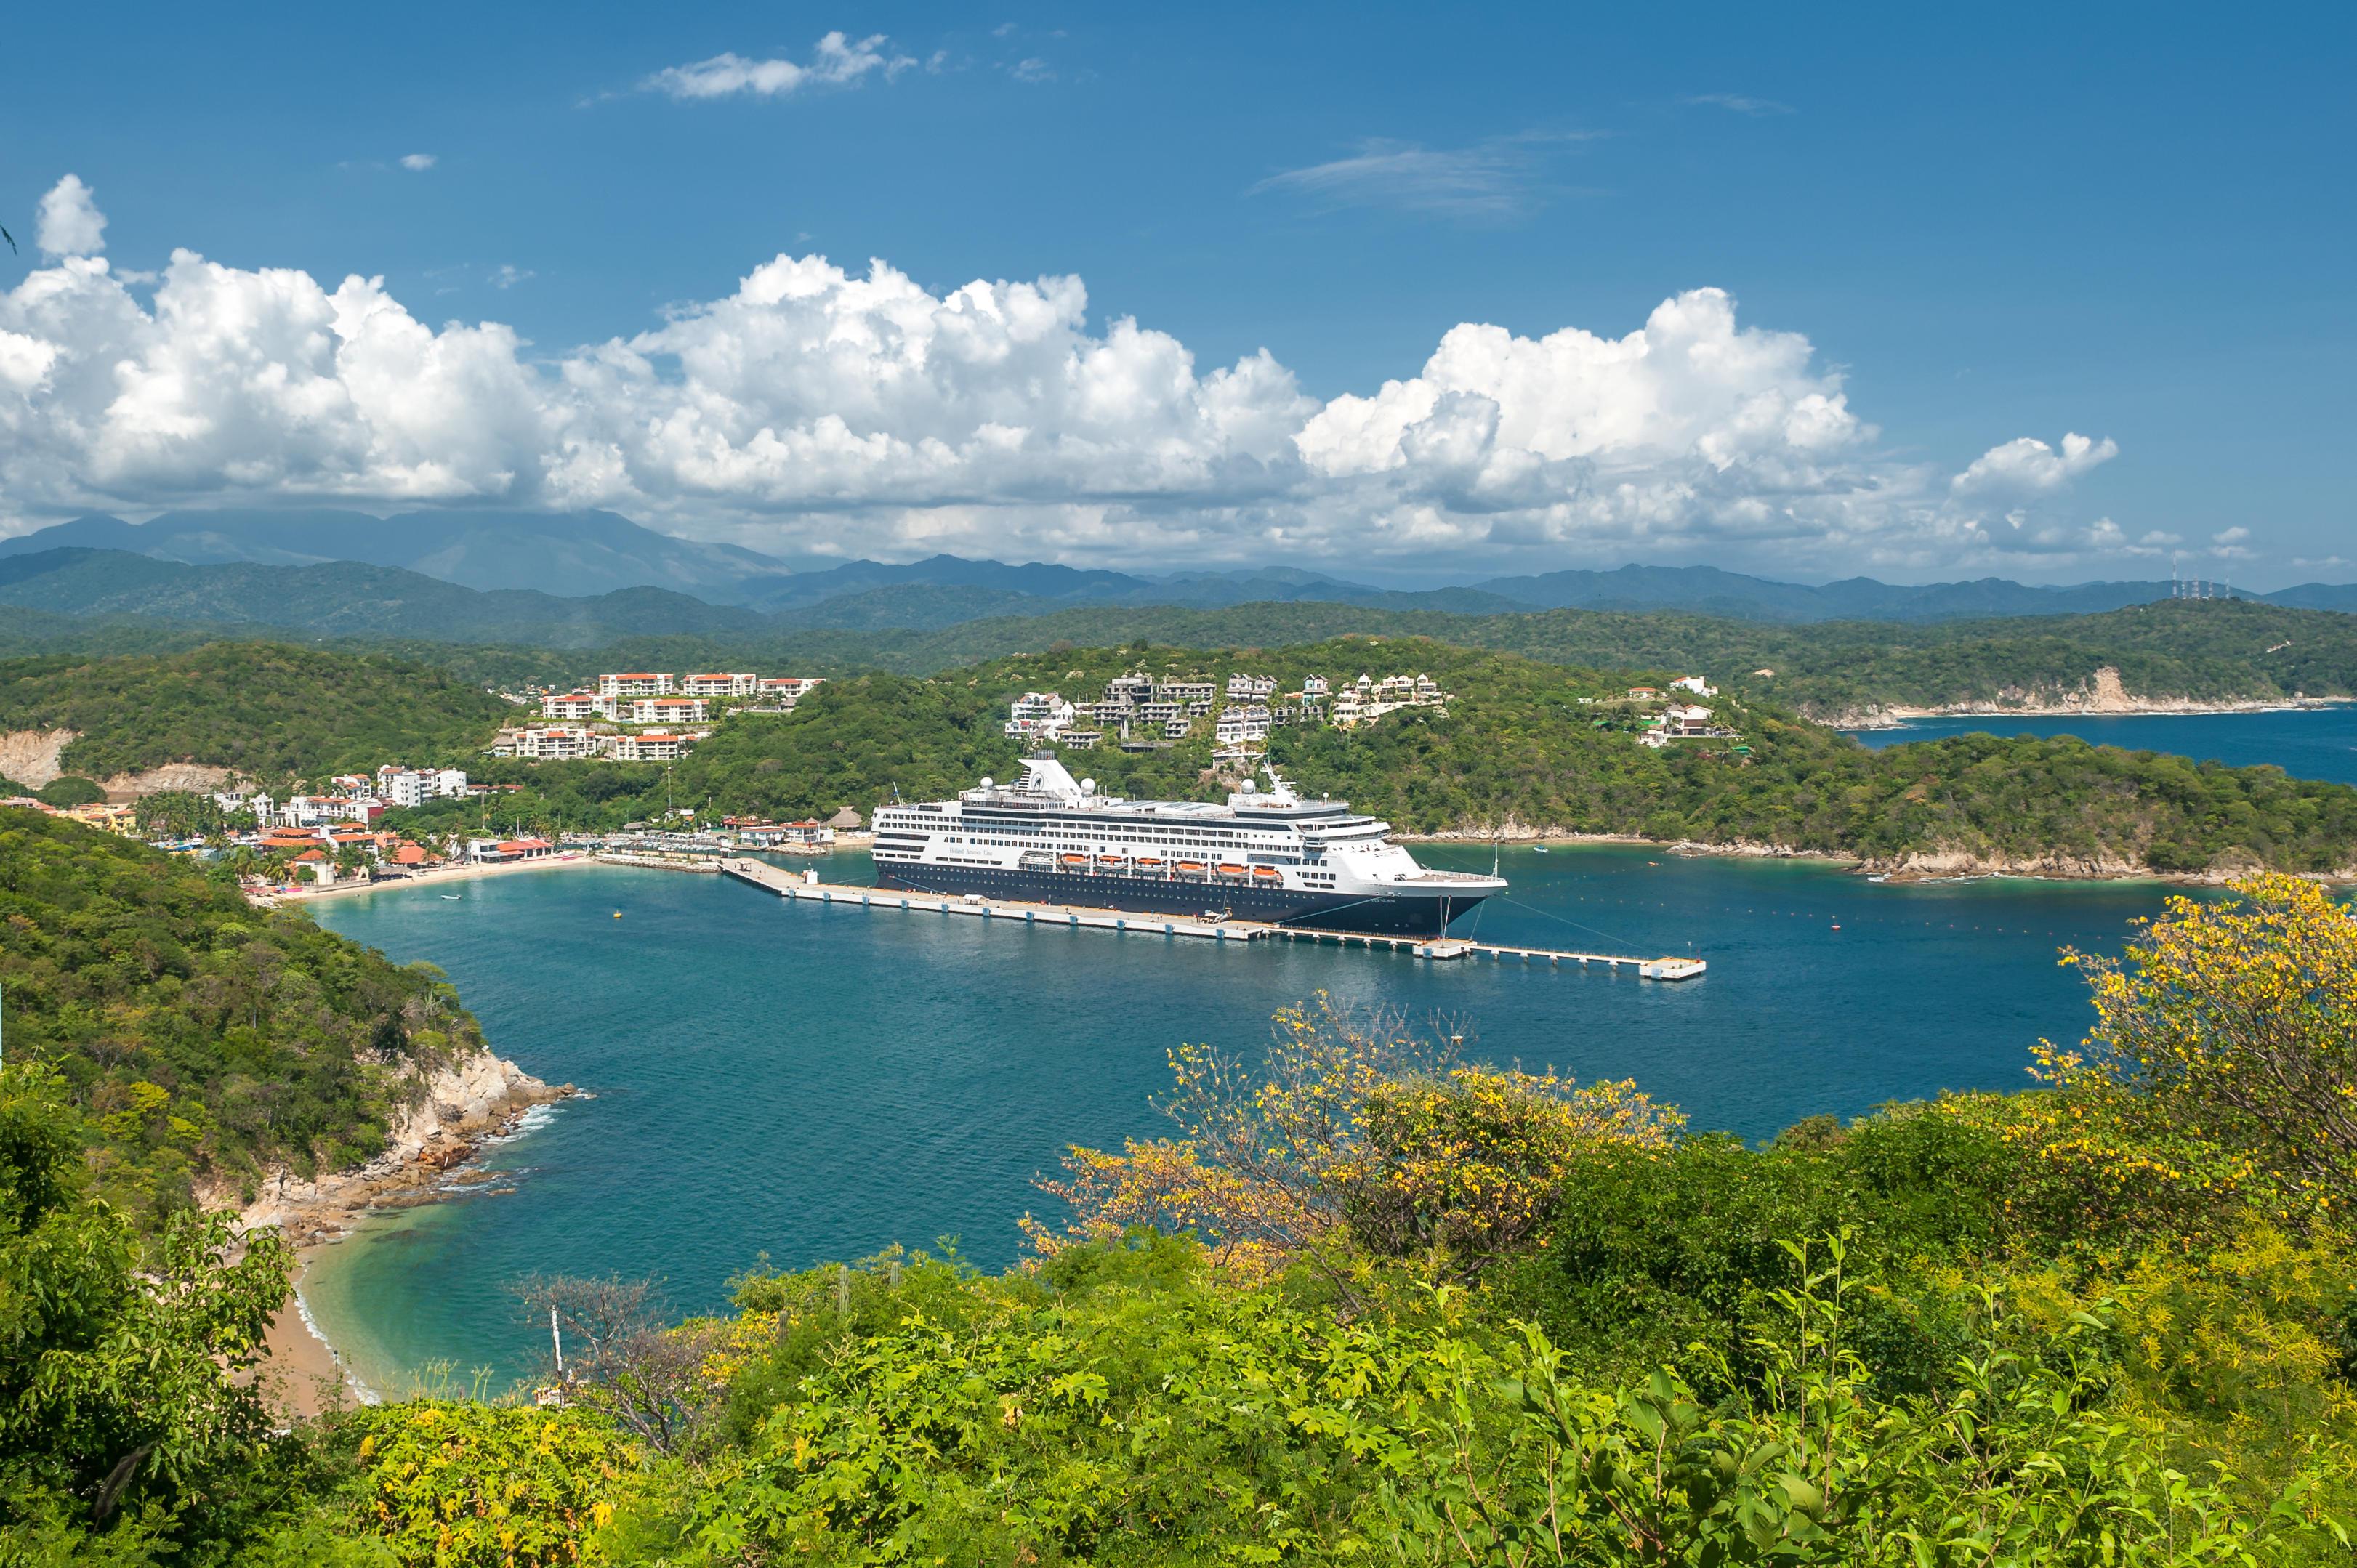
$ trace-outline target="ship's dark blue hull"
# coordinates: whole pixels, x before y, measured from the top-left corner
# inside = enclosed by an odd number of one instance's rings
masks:
[[[877,866],[878,886],[955,897],[972,894],[1010,900],[1200,918],[1210,912],[1232,918],[1310,929],[1427,938],[1442,935],[1448,922],[1475,908],[1485,896],[1478,893],[1445,897],[1424,895],[1372,897],[1236,884],[959,866],[892,865],[879,862]]]

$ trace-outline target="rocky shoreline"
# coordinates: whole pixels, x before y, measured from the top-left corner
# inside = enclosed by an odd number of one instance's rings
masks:
[[[2343,696],[2309,697],[2303,693],[2223,701],[2127,693],[2116,667],[2097,669],[2088,684],[2070,692],[2012,688],[1994,698],[1925,707],[1875,703],[1810,717],[1828,727],[1847,730],[1895,729],[1918,720],[1949,717],[2044,718],[2063,717],[2197,716],[2330,707],[2357,700]]]
[[[282,1170],[252,1200],[237,1206],[240,1230],[276,1227],[298,1249],[338,1239],[369,1211],[435,1201],[466,1182],[449,1175],[490,1142],[512,1132],[528,1111],[577,1094],[573,1085],[551,1086],[485,1049],[427,1077],[418,1101],[394,1119],[384,1151],[363,1166],[304,1180]]]
[[[1584,832],[1537,827],[1511,820],[1501,828],[1445,830],[1432,833],[1394,835],[1403,843],[1597,844],[1642,848],[1682,857],[1720,857],[1813,861],[1892,883],[2003,876],[2028,879],[2070,881],[2153,881],[2189,886],[2219,886],[2264,867],[2255,865],[2192,873],[2158,871],[2136,862],[2113,857],[2089,857],[2056,852],[2034,857],[1986,856],[1968,851],[1923,851],[1881,859],[1752,841],[1716,843],[1690,840],[1666,841],[1631,834]],[[2310,875],[2314,880],[2330,883],[2357,882],[2357,865]]]

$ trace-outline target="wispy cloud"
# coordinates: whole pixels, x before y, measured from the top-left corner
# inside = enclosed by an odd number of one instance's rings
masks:
[[[1016,81],[1033,83],[1055,81],[1055,71],[1044,59],[1033,57],[1024,59],[1009,68],[1009,73]]]
[[[745,94],[759,97],[781,97],[812,86],[851,86],[875,74],[888,81],[920,64],[914,58],[896,52],[884,34],[854,40],[835,30],[819,39],[807,64],[785,59],[754,59],[729,52],[687,65],[666,68],[642,80],[640,89],[684,101],[708,100]]]
[[[1250,188],[1246,194],[1291,193],[1330,206],[1388,207],[1464,217],[1503,218],[1523,210],[1539,198],[1544,156],[1550,145],[1590,139],[1592,133],[1527,133],[1453,149],[1433,149],[1417,143],[1377,138],[1362,141],[1352,156],[1271,176]]]
[[[1734,93],[1710,93],[1688,96],[1681,101],[1689,105],[1717,107],[1735,113],[1754,116],[1791,114],[1796,112],[1792,106],[1769,99]]]
[[[436,155],[426,153],[413,153],[402,156],[398,161],[401,167],[411,172],[424,172],[434,167],[437,161]]]
[[[501,263],[490,274],[486,280],[498,289],[505,290],[536,276],[535,273],[528,269],[520,269],[511,263]]]

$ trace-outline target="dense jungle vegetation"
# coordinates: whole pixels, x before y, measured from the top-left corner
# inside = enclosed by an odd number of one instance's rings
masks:
[[[196,1183],[233,1194],[277,1165],[304,1174],[357,1164],[381,1148],[386,1119],[423,1069],[482,1048],[479,1027],[434,971],[403,967],[316,926],[306,913],[255,910],[230,879],[118,837],[27,810],[0,809],[0,985],[8,1059],[50,1063],[78,1115],[98,1194],[144,1225],[190,1205]],[[0,1282],[0,1321],[6,1317],[9,1285]]]
[[[1761,1149],[1694,1131],[1631,1083],[1584,1084],[1467,1061],[1447,1036],[1318,1001],[1281,1015],[1265,1049],[1175,1048],[1169,1139],[1070,1154],[1028,1264],[998,1278],[898,1250],[856,1264],[743,1276],[729,1314],[676,1324],[627,1282],[536,1281],[526,1299],[564,1317],[576,1350],[563,1408],[428,1394],[276,1430],[246,1373],[289,1266],[268,1235],[236,1254],[218,1220],[179,1212],[145,1236],[89,1187],[90,1127],[48,1050],[0,1079],[0,1562],[464,1566],[806,1563],[2031,1565],[2258,1568],[2346,1563],[2357,1499],[2357,1264],[2345,1219],[2357,1195],[2357,924],[2311,885],[2260,877],[2222,903],[2179,900],[2116,961],[2084,958],[2095,1017],[2080,1047],[2038,1051],[2039,1090],[1962,1096],[1800,1125]]]
[[[397,761],[463,756],[481,748],[495,725],[514,710],[498,698],[428,668],[387,658],[261,643],[221,642],[178,653],[93,658],[55,656],[0,660],[0,730],[77,730],[59,761],[67,773],[97,779],[178,761],[213,764],[272,784]]]
[[[2357,694],[2357,616],[2241,601],[2166,601],[2100,614],[1910,624],[1864,621],[1777,625],[1681,613],[1559,610],[1480,616],[1318,603],[1272,603],[1209,610],[1155,607],[1094,607],[975,620],[931,630],[816,629],[749,638],[636,637],[584,656],[404,644],[406,655],[499,679],[563,681],[596,669],[800,667],[828,675],[866,670],[923,676],[1041,650],[1147,643],[1200,650],[1285,649],[1351,636],[1415,637],[1589,669],[1667,669],[1708,674],[1716,685],[1821,719],[1878,708],[2017,700],[2022,692],[2071,693],[2089,684],[2096,669],[2115,667],[2131,694],[2205,702]]]
[[[753,628],[746,611],[721,611],[667,622],[651,607],[679,597],[637,589],[607,599],[647,599],[636,617],[597,621],[598,636],[547,647],[499,641],[494,625],[466,641],[387,630],[359,636],[330,620],[313,631],[113,618],[102,621],[0,605],[0,652],[151,652],[224,635],[389,656],[446,670],[466,684],[568,684],[608,669],[759,669],[838,675],[868,671],[922,676],[1027,652],[1144,642],[1200,650],[1289,648],[1349,636],[1417,637],[1586,668],[1670,668],[1708,673],[1716,684],[1821,719],[1879,708],[2017,700],[2021,693],[2061,693],[2083,688],[2099,668],[2116,668],[2131,694],[2205,702],[2357,694],[2357,617],[2243,600],[2158,602],[2100,614],[1915,623],[1857,621],[1786,625],[1670,611],[1553,610],[1480,615],[1318,602],[1251,604],[1216,610],[1158,607],[1094,607],[950,621],[895,618],[889,602],[863,603],[855,625]]]
[[[2072,741],[1969,736],[1875,751],[1768,704],[1715,698],[1715,713],[1741,731],[1739,742],[1695,740],[1656,750],[1637,746],[1620,697],[1633,679],[1662,683],[1663,672],[1584,670],[1415,639],[1351,639],[1251,654],[1135,647],[1016,656],[925,680],[878,674],[832,681],[785,717],[736,717],[671,769],[597,763],[476,765],[476,775],[528,787],[492,804],[449,802],[405,822],[522,821],[546,828],[608,828],[660,816],[668,802],[714,813],[827,814],[846,804],[866,814],[892,795],[930,800],[1013,771],[1021,749],[1001,734],[1008,699],[1028,689],[1092,699],[1107,679],[1130,668],[1222,681],[1231,670],[1271,674],[1290,690],[1305,676],[1428,671],[1456,696],[1446,711],[1402,710],[1352,733],[1303,725],[1276,730],[1270,755],[1302,788],[1334,793],[1412,832],[1527,827],[1723,843],[1748,841],[1891,862],[1918,854],[1961,854],[2028,865],[2323,870],[2357,864],[2357,789]],[[1168,751],[1071,753],[1066,759],[1114,794],[1188,797],[1217,790],[1208,723]]]

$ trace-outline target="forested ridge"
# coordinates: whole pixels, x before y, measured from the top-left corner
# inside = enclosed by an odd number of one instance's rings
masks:
[[[271,784],[398,762],[456,760],[479,751],[513,707],[434,669],[387,657],[251,642],[215,642],[183,652],[102,657],[51,656],[0,660],[0,730],[77,730],[59,760],[65,772],[95,779],[178,762],[215,765]]]
[[[1092,607],[974,620],[934,630],[822,629],[754,638],[637,637],[579,657],[404,645],[414,657],[479,669],[576,672],[597,668],[686,669],[795,663],[823,674],[870,671],[925,675],[1032,651],[1144,643],[1206,650],[1267,649],[1319,644],[1345,635],[1413,636],[1583,668],[1674,669],[1707,674],[1715,684],[1822,719],[1889,706],[1927,707],[2057,696],[2089,688],[2097,669],[2115,668],[2130,694],[2202,703],[2357,695],[2357,615],[2223,600],[2166,601],[2100,614],[1928,623],[1849,622],[1775,625],[1682,613],[1556,610],[1477,616],[1319,603],[1270,603],[1212,610],[1158,607]]]
[[[8,1059],[48,1063],[81,1114],[98,1188],[124,1212],[155,1219],[190,1204],[198,1184],[233,1194],[281,1165],[307,1175],[360,1163],[382,1148],[388,1118],[430,1070],[483,1048],[479,1027],[434,971],[403,967],[315,925],[304,911],[263,911],[249,905],[231,876],[210,875],[191,861],[26,809],[0,809],[0,991]]]
[[[572,683],[605,669],[796,669],[823,675],[870,671],[924,675],[1028,651],[1146,642],[1206,650],[1317,644],[1345,635],[1415,636],[1581,667],[1668,666],[1708,673],[1714,682],[1820,719],[1895,706],[1926,707],[2052,697],[2085,689],[2098,669],[2115,668],[2131,694],[2198,703],[2357,695],[2357,616],[2243,600],[2163,601],[2098,614],[1913,623],[1856,621],[1779,624],[1672,611],[1544,610],[1475,615],[1324,602],[1271,602],[1213,609],[1120,605],[956,618],[992,607],[989,593],[932,589],[919,624],[896,623],[892,590],[852,596],[829,626],[775,619],[643,588],[582,601],[581,621],[554,644],[516,637],[496,618],[427,631],[404,621],[327,614],[305,628],[204,627],[193,619],[87,618],[0,605],[0,652],[181,648],[209,637],[231,636],[395,657],[447,670],[469,683]]]
[[[2093,1021],[2076,1050],[2038,1049],[2035,1091],[1954,1096],[1800,1124],[1761,1148],[1699,1131],[1631,1082],[1582,1082],[1469,1059],[1455,1029],[1313,1000],[1277,1015],[1268,1042],[1174,1045],[1167,1138],[1070,1152],[1027,1225],[1032,1256],[1002,1277],[904,1250],[793,1273],[749,1260],[725,1313],[679,1321],[646,1281],[518,1281],[519,1307],[565,1330],[566,1369],[471,1398],[436,1380],[381,1404],[276,1426],[249,1372],[292,1262],[270,1232],[234,1246],[219,1219],[173,1212],[144,1230],[92,1193],[85,1148],[102,1145],[48,1047],[0,1075],[0,1561],[101,1564],[536,1568],[558,1564],[1372,1563],[1610,1568],[1777,1563],[1800,1568],[2320,1568],[2347,1562],[2357,1509],[2357,1275],[2345,1218],[2357,1197],[2357,1137],[2335,1106],[2357,1087],[2357,926],[2312,885],[2259,877],[2222,902],[2178,901],[2116,961],[2085,957]]]

